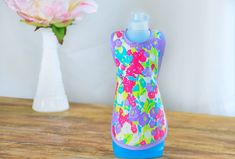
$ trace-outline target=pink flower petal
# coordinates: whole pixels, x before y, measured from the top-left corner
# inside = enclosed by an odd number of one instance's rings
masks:
[[[95,1],[93,0],[5,0],[6,4],[13,10],[22,18],[27,21],[38,23],[48,24],[49,25],[54,23],[63,22],[76,19],[81,19],[84,14],[93,13],[97,10],[97,5]],[[78,5],[73,5],[72,10],[69,10],[69,6],[73,4],[77,4]]]

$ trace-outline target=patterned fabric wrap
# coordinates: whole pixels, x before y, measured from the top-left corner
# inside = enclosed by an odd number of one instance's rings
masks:
[[[158,31],[154,31],[150,30],[151,33],[148,41],[141,43],[134,43],[128,40],[125,35],[126,31],[118,31],[113,33],[111,37],[111,47],[117,71],[116,78],[116,85],[114,107],[112,119],[111,132],[113,141],[120,146],[129,149],[144,149],[149,148],[161,142],[165,139],[167,132],[167,123],[161,97],[157,81],[157,78],[165,45],[165,40],[163,34]]]

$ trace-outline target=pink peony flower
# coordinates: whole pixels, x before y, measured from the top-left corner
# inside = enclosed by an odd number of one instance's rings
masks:
[[[5,0],[8,6],[16,12],[22,19],[22,21],[26,23],[37,27],[37,29],[42,27],[47,28],[52,28],[53,31],[56,35],[60,43],[64,42],[63,41],[63,38],[66,32],[66,27],[70,25],[76,20],[81,20],[82,16],[85,14],[94,13],[97,9],[97,5],[95,1],[93,0]],[[63,34],[61,35],[58,34]]]

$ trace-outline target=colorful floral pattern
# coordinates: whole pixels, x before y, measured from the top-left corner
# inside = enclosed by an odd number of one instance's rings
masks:
[[[163,54],[165,45],[165,40],[162,33],[157,31],[151,31],[151,35],[149,40],[140,44],[129,42],[125,35],[125,31],[118,31],[113,33],[111,39],[111,45],[114,59],[117,69],[115,98],[111,133],[114,141],[119,145],[126,148],[135,149],[144,149],[155,145],[165,139],[167,131],[167,126],[166,119],[157,81],[158,71],[160,67],[162,54]]]

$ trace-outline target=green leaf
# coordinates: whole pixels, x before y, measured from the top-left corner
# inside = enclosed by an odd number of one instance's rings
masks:
[[[67,28],[68,27],[58,27],[54,25],[51,25],[52,30],[56,36],[59,43],[62,45],[63,43],[64,38],[66,34]]]
[[[36,31],[40,29],[42,27],[36,27],[34,31]]]

